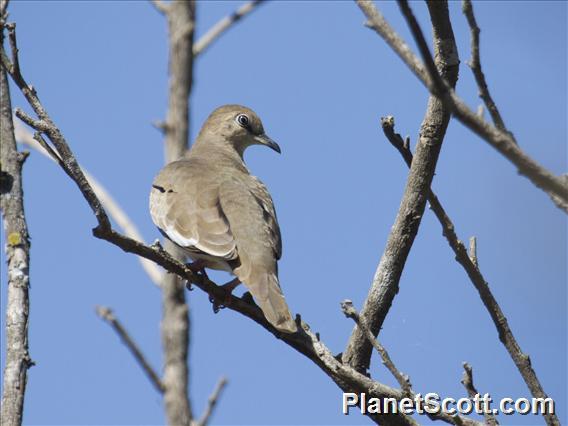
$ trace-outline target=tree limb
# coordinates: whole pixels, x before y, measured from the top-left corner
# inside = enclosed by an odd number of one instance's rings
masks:
[[[158,375],[146,359],[142,352],[110,308],[101,306],[96,306],[96,312],[99,317],[110,325],[130,351],[153,385],[160,393],[164,393],[164,386]]]
[[[1,412],[0,417],[2,426],[18,426],[22,424],[25,394],[27,381],[27,370],[34,364],[29,355],[28,338],[29,300],[29,285],[30,243],[24,208],[22,176],[22,169],[27,153],[17,151],[12,118],[10,93],[5,66],[0,66],[0,194],[0,202],[6,239],[7,275],[6,325],[6,349]],[[7,1],[0,5],[0,45],[3,45]]]
[[[367,325],[367,324],[362,321],[357,311],[354,307],[351,300],[344,300],[341,304],[342,310],[346,317],[351,318],[362,331],[381,357],[382,362],[397,381],[407,396],[411,397],[413,394],[409,376],[397,369],[387,351],[379,342]]]
[[[83,168],[83,172],[87,180],[109,215],[116,223],[125,235],[139,241],[144,241],[144,240],[137,226],[105,187],[91,174],[87,170]],[[41,143],[32,136],[30,132],[22,127],[18,122],[14,122],[16,141],[35,150],[44,156],[52,160],[61,165],[61,159],[54,153],[49,153],[50,147]],[[155,264],[147,259],[137,257],[142,267],[150,279],[156,286],[160,286],[163,275],[163,273]]]
[[[523,353],[511,329],[505,316],[478,267],[477,250],[477,244],[475,238],[470,239],[470,253],[458,238],[454,225],[434,192],[430,190],[428,196],[431,209],[439,220],[443,230],[443,234],[455,254],[455,259],[464,269],[478,292],[483,303],[490,315],[497,330],[500,340],[507,350],[534,398],[548,398],[531,364],[529,356]],[[388,117],[382,120],[383,130],[388,139],[402,155],[409,168],[414,160],[407,143],[403,142],[402,137],[394,131],[394,118]],[[548,425],[560,425],[559,420],[555,414],[548,413],[543,415]]]
[[[181,157],[188,148],[189,130],[189,98],[191,91],[193,76],[193,50],[195,19],[195,1],[171,1],[166,8],[162,8],[167,19],[169,39],[169,83],[168,106],[164,128],[165,162],[168,163]],[[162,283],[162,306],[163,314],[161,326],[162,342],[164,353],[164,372],[163,381],[165,388],[164,401],[169,425],[189,425],[193,419],[189,389],[189,359],[190,328],[189,307],[186,302],[184,285],[176,274],[165,274]],[[185,258],[183,251],[169,240],[165,240],[164,247],[177,259],[182,262]]]
[[[155,7],[157,11],[163,14],[165,14],[168,12],[169,6],[169,5],[162,0],[151,0],[151,4]]]
[[[221,377],[217,383],[212,393],[208,399],[208,402],[205,410],[200,419],[196,422],[195,426],[207,426],[216,406],[217,403],[224,389],[228,382],[225,377]]]
[[[399,283],[406,260],[418,231],[443,140],[450,117],[450,111],[439,98],[430,95],[427,110],[421,127],[415,160],[412,165],[407,181],[404,193],[395,222],[392,228],[366,300],[361,311],[361,316],[369,326],[374,335],[377,337],[398,290]],[[429,3],[434,39],[434,46],[436,54],[436,62],[441,74],[451,86],[455,86],[458,74],[459,60],[447,8],[447,2],[439,2]],[[352,333],[343,356],[343,361],[348,363],[358,371],[364,373],[369,367],[372,348],[367,338],[359,328],[355,327]]]
[[[466,362],[463,363],[464,373],[461,382],[464,386],[470,398],[475,398],[475,396],[479,394],[473,383],[473,376],[472,367]],[[495,426],[499,424],[495,417],[492,413],[488,412],[483,414],[486,420],[486,424],[490,426]]]
[[[113,230],[106,214],[90,185],[83,175],[73,154],[61,132],[50,119],[40,102],[35,91],[31,90],[7,58],[2,46],[2,60],[8,62],[8,71],[34,110],[42,113],[40,120],[28,120],[36,129],[47,135],[61,161],[61,166],[77,186],[94,213],[98,224],[93,230],[93,236],[105,240],[127,252],[141,256],[154,262],[169,272],[175,274],[204,291],[211,297],[220,301],[230,310],[242,314],[255,322],[314,363],[345,392],[366,393],[369,398],[394,398],[399,401],[405,397],[404,392],[371,379],[342,362],[339,355],[334,356],[320,338],[318,333],[314,333],[298,314],[296,319],[299,331],[293,334],[282,333],[269,324],[259,307],[244,296],[242,298],[228,294],[223,287],[216,284],[203,275],[194,273],[187,265],[179,261],[157,244],[148,246]],[[429,416],[434,419],[440,420],[450,424],[472,426],[480,423],[462,416],[453,416],[440,412]],[[394,416],[392,424],[417,425],[416,421],[405,415]]]
[[[502,131],[506,131],[506,127],[498,109],[490,94],[481,65],[479,49],[479,39],[480,29],[477,24],[473,10],[471,0],[463,0],[462,5],[462,10],[467,19],[470,28],[471,36],[471,58],[468,64],[474,75],[479,91],[479,96],[483,101],[497,129]]]
[[[231,14],[223,18],[212,27],[194,44],[193,49],[194,58],[205,51],[210,45],[232,26],[244,17],[254,11],[254,10],[266,0],[253,0],[244,4]]]
[[[564,178],[556,176],[535,161],[519,148],[514,137],[511,133],[500,130],[485,121],[469,108],[456,94],[454,90],[445,85],[441,95],[446,107],[450,108],[454,116],[464,125],[487,142],[517,167],[519,173],[525,176],[536,186],[548,194],[561,209],[568,212],[568,183]],[[379,34],[427,88],[432,93],[436,93],[436,87],[432,82],[434,77],[430,76],[421,62],[402,39],[386,21],[370,0],[356,0],[357,4],[369,21],[365,24]]]

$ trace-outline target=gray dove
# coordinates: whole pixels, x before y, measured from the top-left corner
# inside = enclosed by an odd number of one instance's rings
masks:
[[[192,148],[180,159],[165,166],[154,180],[150,195],[150,211],[153,222],[166,237],[185,250],[198,269],[208,268],[230,272],[237,277],[225,286],[230,291],[242,282],[258,303],[266,318],[274,327],[283,332],[294,333],[297,329],[281,290],[278,278],[277,262],[281,256],[282,247],[280,231],[272,199],[265,185],[257,178],[251,175],[243,160],[243,155],[246,148],[252,145],[265,145],[280,153],[280,146],[266,135],[260,118],[251,109],[238,105],[225,105],[213,111],[204,124]]]

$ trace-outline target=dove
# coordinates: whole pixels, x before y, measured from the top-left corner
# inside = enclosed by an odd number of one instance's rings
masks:
[[[153,222],[164,235],[184,250],[198,267],[227,271],[237,277],[225,286],[231,291],[241,282],[249,290],[269,322],[281,332],[294,333],[297,329],[281,289],[278,277],[278,262],[282,253],[281,235],[273,201],[265,185],[249,172],[243,158],[244,151],[251,145],[264,145],[280,153],[280,146],[266,135],[261,121],[257,114],[249,108],[238,105],[225,105],[214,110],[206,120],[190,150],[181,158],[166,165],[159,173],[153,182],[150,194],[150,211]]]

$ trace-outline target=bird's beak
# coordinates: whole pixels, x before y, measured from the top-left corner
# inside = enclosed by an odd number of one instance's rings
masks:
[[[264,145],[272,149],[278,153],[280,154],[281,150],[278,144],[268,136],[266,134],[262,134],[262,135],[255,136],[255,139],[259,144]]]

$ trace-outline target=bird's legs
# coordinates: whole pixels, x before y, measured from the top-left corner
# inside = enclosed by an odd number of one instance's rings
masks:
[[[220,302],[214,297],[210,295],[209,299],[213,306],[213,311],[216,313],[221,309],[225,308],[229,302],[232,293],[237,286],[241,284],[240,278],[235,278],[223,285],[219,286],[225,293],[224,299]]]
[[[202,259],[198,259],[191,263],[187,263],[186,266],[195,274],[200,274],[206,278],[208,279],[208,276],[205,270],[205,263]],[[186,281],[186,288],[190,291],[194,290],[193,289],[190,281]]]
[[[205,264],[204,260],[200,259],[198,259],[191,263],[187,263],[186,266],[194,273],[200,273],[206,277],[207,278],[208,278],[207,274],[205,270]]]

